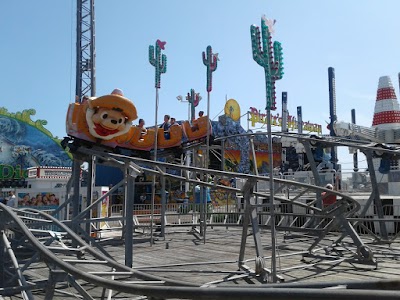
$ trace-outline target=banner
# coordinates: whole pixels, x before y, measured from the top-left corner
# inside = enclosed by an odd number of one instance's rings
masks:
[[[251,125],[254,127],[256,123],[260,123],[265,124],[267,123],[267,116],[265,113],[261,113],[255,107],[250,107],[249,116],[249,121],[251,121]],[[309,122],[302,122],[302,127],[303,131],[314,132],[322,134],[322,127],[321,125]],[[296,117],[288,115],[287,129],[290,131],[294,131],[298,129],[298,123]],[[282,116],[280,118],[279,113],[275,115],[271,114],[271,126],[277,126],[282,127]]]

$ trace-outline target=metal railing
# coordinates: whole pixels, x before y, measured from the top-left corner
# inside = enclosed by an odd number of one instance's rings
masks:
[[[326,211],[319,215],[306,205],[313,200],[311,197],[305,197],[298,200],[304,203],[304,206],[276,201],[275,207],[276,221],[276,226],[284,230],[294,231],[305,230],[310,224],[310,219],[319,219],[318,224],[313,224],[313,227],[309,227],[310,230],[314,229],[323,230],[332,220],[332,216]],[[367,211],[365,217],[360,218],[358,212],[349,218],[354,223],[358,223],[356,227],[357,231],[362,234],[370,234],[379,236],[380,230],[379,221],[384,222],[388,232],[391,237],[396,237],[400,232],[400,203],[393,205],[383,205],[384,216],[383,220],[378,218],[373,205]],[[165,226],[195,226],[200,224],[200,218],[201,204],[190,203],[166,204],[165,221]],[[244,208],[242,203],[217,206],[209,204],[207,208],[207,222],[209,226],[236,226],[241,224],[243,218]],[[151,204],[136,204],[134,207],[134,224],[138,227],[146,227],[150,226],[151,218]],[[270,222],[268,205],[261,205],[259,213],[259,226],[269,226]],[[155,204],[154,208],[153,221],[155,225],[159,225],[161,221],[161,204]],[[121,216],[123,211],[123,204],[111,205],[111,218]],[[120,221],[114,229],[121,229],[122,225]],[[331,230],[335,230],[334,226]]]

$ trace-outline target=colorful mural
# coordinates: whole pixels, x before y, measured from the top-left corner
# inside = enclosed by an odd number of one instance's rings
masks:
[[[18,206],[20,207],[35,206],[35,208],[39,207],[41,209],[55,209],[58,205],[59,207],[59,196],[53,193],[46,192],[30,193],[23,192],[17,194],[18,200]]]
[[[34,109],[30,109],[15,113],[10,113],[6,108],[0,108],[0,180],[9,180],[27,178],[26,170],[28,167],[41,166],[68,167],[72,166],[72,160],[68,153],[60,146],[60,141],[54,137],[44,126],[48,122],[44,120],[31,121],[31,117],[37,113]]]
[[[252,133],[252,130],[247,131],[240,125],[240,107],[236,100],[232,99],[227,101],[224,109],[225,115],[219,117],[219,122],[212,122],[213,128],[213,133],[215,137],[231,136],[225,140],[225,149],[224,153],[225,157],[225,170],[235,172],[250,174],[255,174],[252,151],[250,145],[249,138],[241,134]],[[265,135],[256,135],[254,138],[254,144],[257,164],[258,174],[267,174],[269,162],[268,154],[267,139]],[[282,159],[281,154],[281,143],[273,143],[273,159],[274,167],[280,167]]]
[[[241,154],[240,150],[230,149],[225,149],[225,166],[227,171],[237,172],[237,166],[240,164]],[[255,151],[256,156],[257,168],[258,174],[267,174],[268,172],[269,159],[267,150],[265,151]],[[281,149],[280,145],[273,145],[273,164],[274,168],[280,167],[281,163]],[[250,172],[254,174],[254,168],[253,157],[252,153],[249,153],[249,164]]]

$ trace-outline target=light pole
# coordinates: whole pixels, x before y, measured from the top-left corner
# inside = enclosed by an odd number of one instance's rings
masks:
[[[270,178],[269,182],[270,188],[270,195],[269,199],[270,209],[271,231],[271,245],[272,249],[271,270],[272,282],[277,282],[276,269],[276,240],[275,219],[273,170],[274,172],[273,161],[272,134],[271,129],[271,110],[276,110],[275,81],[280,80],[283,76],[283,68],[282,47],[280,43],[276,41],[273,44],[271,34],[274,32],[273,27],[276,21],[267,19],[263,15],[261,22],[261,32],[259,27],[255,25],[251,25],[250,29],[251,35],[253,58],[257,64],[264,68],[266,88],[266,109],[267,119],[268,141],[269,173]]]
[[[183,102],[187,102],[188,104],[188,120],[190,123],[191,105],[189,99],[185,98],[185,99],[180,95],[176,96],[177,100],[183,103]],[[191,154],[190,150],[187,150],[185,156],[185,164],[186,166],[190,166],[191,162]],[[185,184],[185,197],[186,197],[189,190],[190,189],[189,182],[186,181]],[[189,179],[189,175],[190,175],[188,171],[184,171],[184,172],[188,172],[187,176]]]
[[[161,74],[166,73],[167,67],[167,58],[165,54],[161,54],[163,49],[164,51],[166,42],[161,41],[157,39],[155,46],[149,45],[149,63],[155,67],[155,87],[156,91],[155,112],[155,129],[154,152],[154,161],[157,161],[157,141],[158,137],[157,122],[158,115],[159,97],[159,90],[161,86]],[[154,215],[155,193],[156,192],[155,187],[156,175],[153,175],[152,186],[151,212],[150,233],[151,231],[150,240],[150,245],[153,245],[153,219]],[[164,216],[165,212],[163,208],[165,203],[165,197],[163,196],[162,216]],[[165,191],[163,189],[163,195]]]
[[[182,97],[183,96],[179,95],[176,97],[177,100],[183,103],[186,102],[188,103],[188,119],[190,122],[190,102]]]

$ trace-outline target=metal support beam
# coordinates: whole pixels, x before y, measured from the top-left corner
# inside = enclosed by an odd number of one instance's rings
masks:
[[[72,209],[72,219],[75,219],[79,214],[80,191],[80,174],[81,170],[80,168],[81,162],[74,156],[73,158],[72,175],[74,179],[73,184],[73,188]],[[72,222],[71,227],[74,232],[77,233],[79,224],[78,222]],[[78,245],[73,245],[74,248]]]
[[[244,199],[245,207],[243,218],[241,244],[238,263],[240,268],[244,266],[244,260],[246,245],[248,229],[250,222],[252,227],[252,232],[254,240],[257,260],[263,260],[263,252],[261,240],[261,236],[258,223],[257,208],[254,196],[252,196],[253,190],[257,182],[255,179],[248,179],[245,184],[242,190]]]
[[[91,156],[88,162],[88,178],[86,198],[85,208],[89,207],[91,204],[92,200],[92,196],[95,185],[95,180],[96,176],[95,169],[95,155]],[[87,223],[86,224],[85,230],[90,236],[91,227],[91,223],[89,222]],[[87,210],[85,218],[90,220],[91,216],[91,210]]]
[[[317,186],[321,186],[321,181],[317,168],[311,149],[311,147],[309,141],[307,141],[303,140],[302,143],[304,147],[306,152],[307,158],[309,162],[312,173],[314,177],[316,187]],[[317,201],[316,206],[321,209],[322,209],[322,198],[320,193],[317,193],[316,195]]]
[[[165,176],[161,176],[161,205],[161,230],[160,235],[161,237],[165,237],[166,215],[166,201],[167,203],[166,194],[166,180]],[[166,172],[165,168],[162,168],[162,172]]]
[[[364,154],[366,155],[369,173],[374,195],[374,202],[376,210],[377,215],[379,219],[384,219],[384,216],[382,202],[380,198],[380,194],[378,185],[375,171],[372,158],[372,151],[365,151]],[[380,234],[383,239],[386,240],[388,239],[388,234],[385,223],[384,221],[379,221],[380,230]]]
[[[125,226],[125,238],[124,236],[125,244],[125,265],[132,268],[133,262],[133,234],[134,228],[133,217],[134,205],[135,183],[135,179],[139,174],[132,169],[128,161],[126,164],[125,176],[126,180],[125,193],[125,217],[126,221]]]
[[[22,271],[21,270],[19,266],[17,258],[5,233],[5,231],[1,231],[1,239],[3,244],[12,263],[14,269],[17,275],[17,281],[19,286],[27,286],[27,283]],[[29,290],[25,290],[21,292],[21,295],[23,299],[34,299],[32,292]]]

